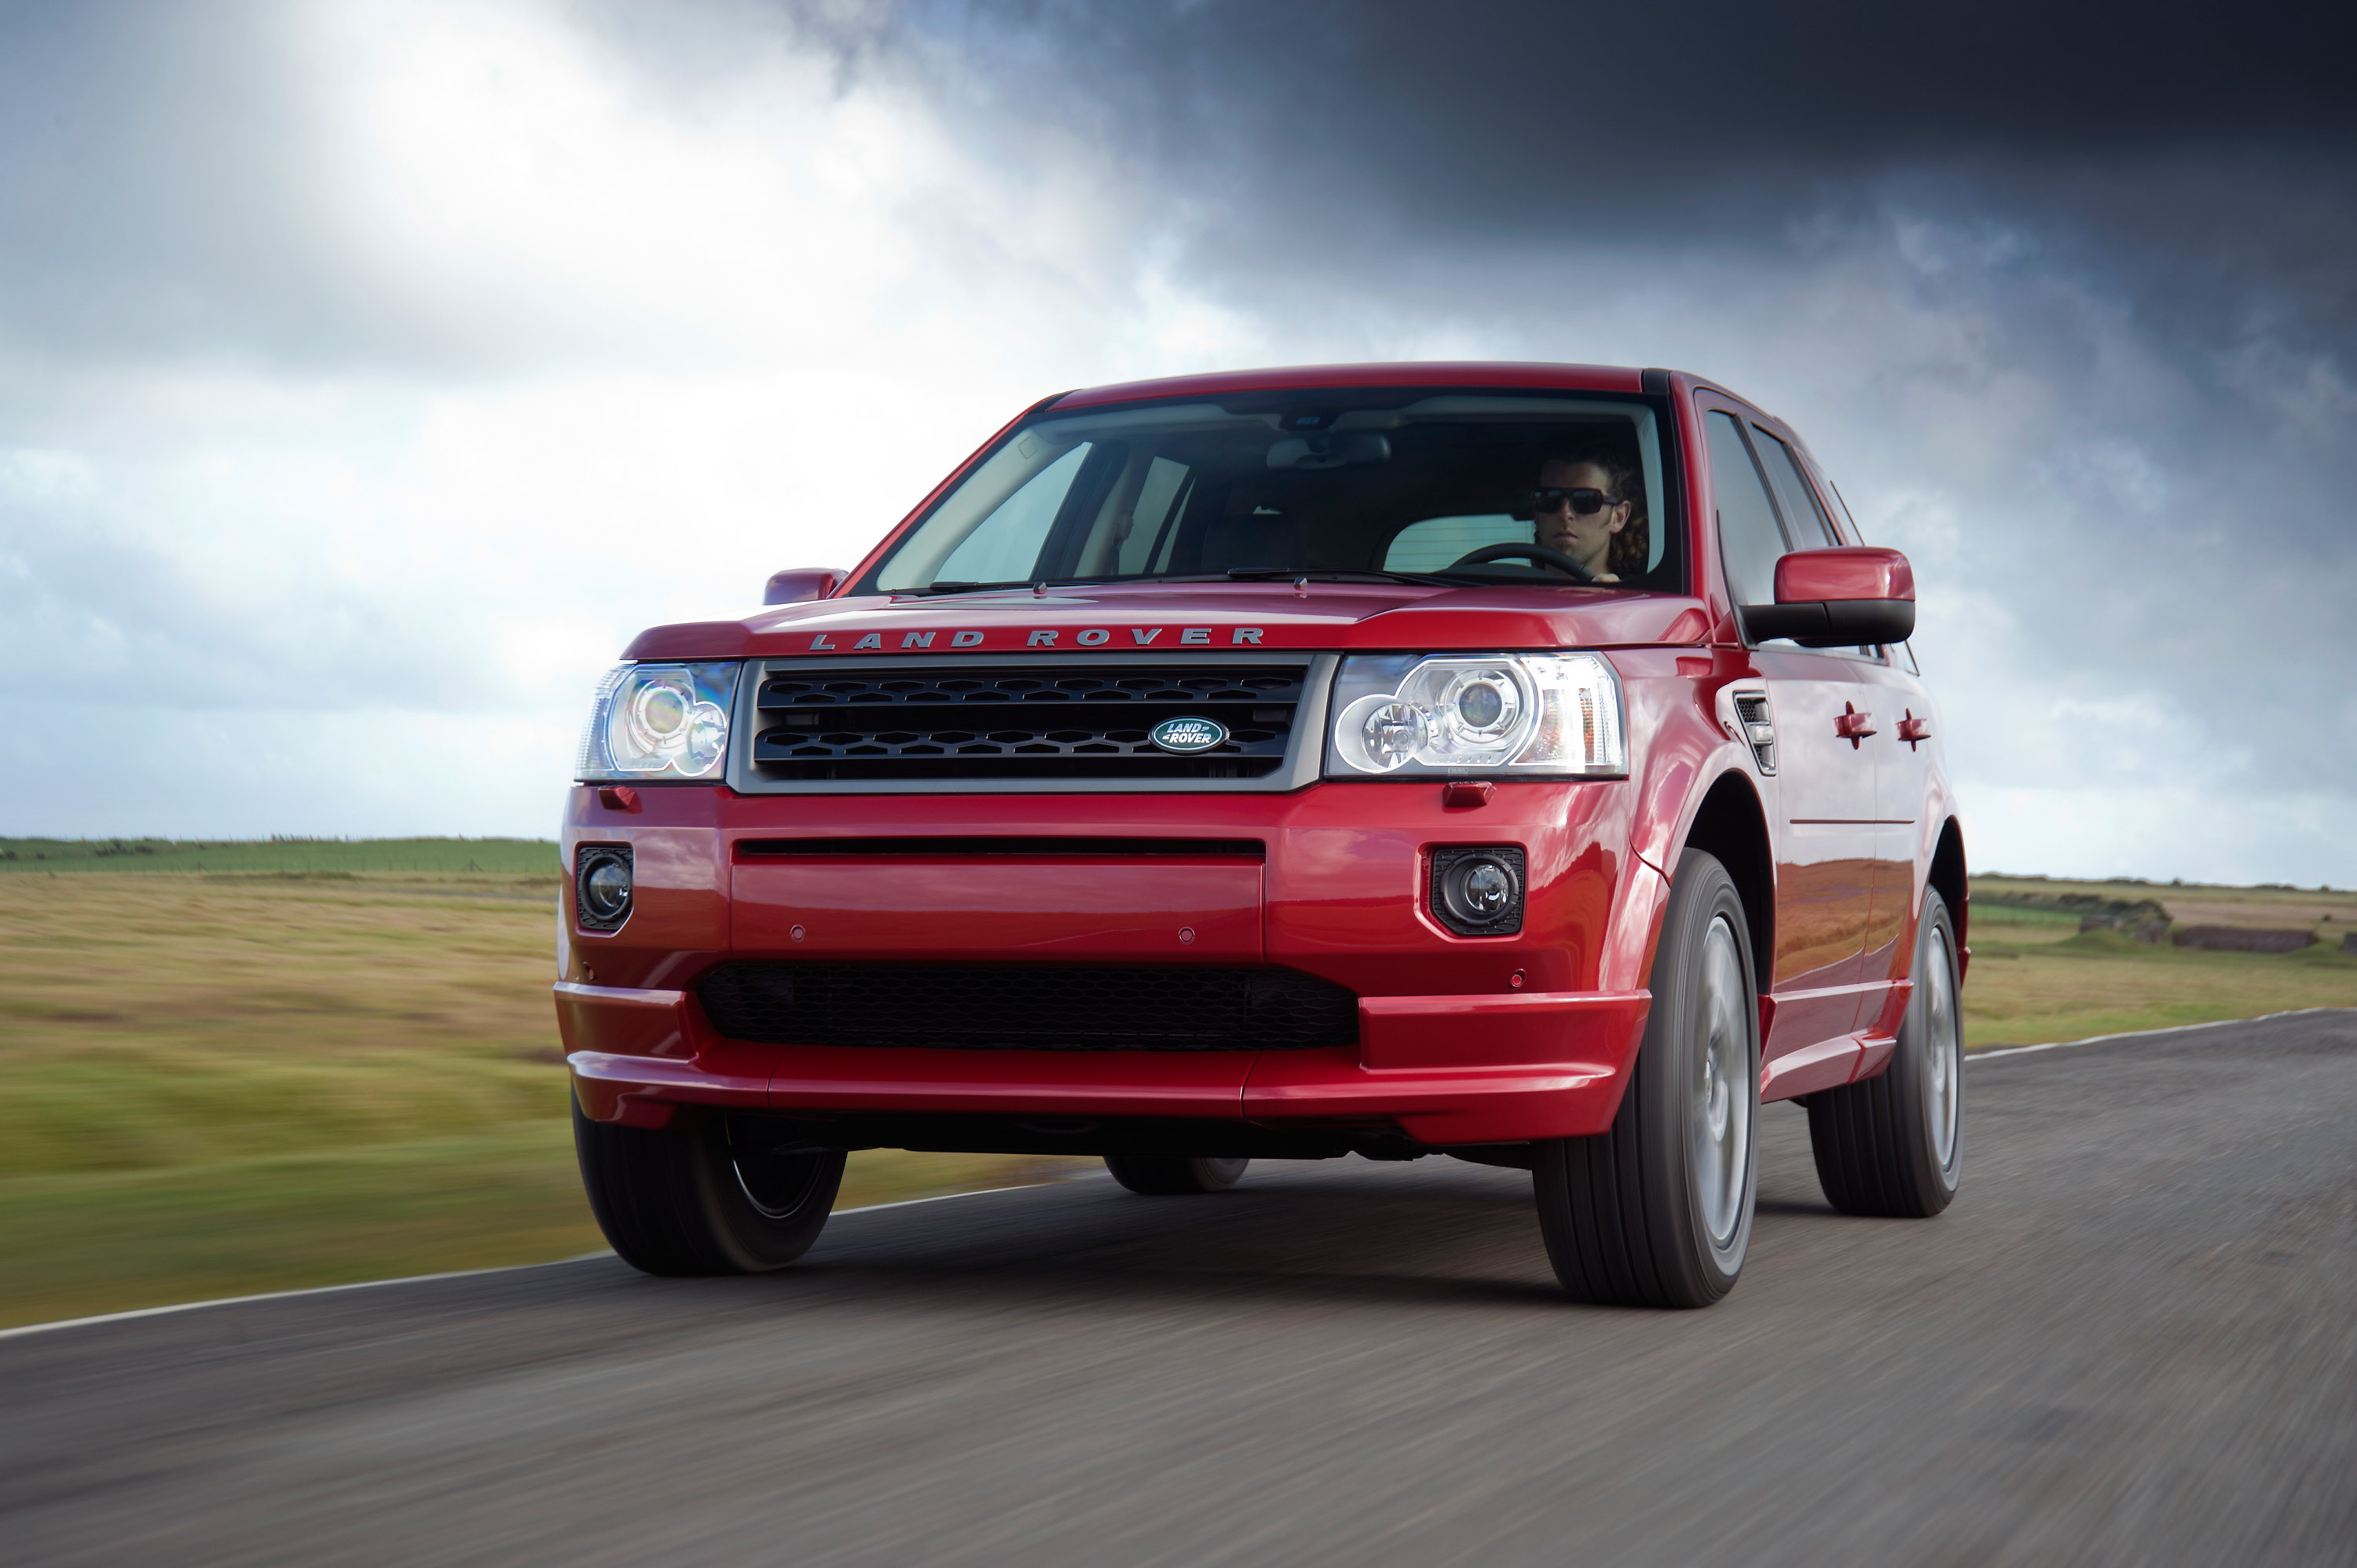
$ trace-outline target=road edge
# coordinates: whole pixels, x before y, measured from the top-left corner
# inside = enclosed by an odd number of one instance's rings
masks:
[[[2274,1013],[2145,1030],[2117,1032],[2066,1041],[1964,1051],[1963,1059],[1967,1063],[2097,1044],[2112,1041],[2163,1036],[2322,1014],[2357,1013],[2357,1008],[2311,1007],[2279,1011]]]
[[[169,1304],[0,1328],[0,1341],[59,1330],[156,1317],[238,1305],[339,1294],[397,1285],[422,1283],[561,1267],[615,1256],[608,1248],[563,1258],[534,1262],[408,1275]],[[852,1215],[1050,1186],[1062,1186],[1068,1182],[1052,1181],[942,1194],[835,1210],[830,1220]]]

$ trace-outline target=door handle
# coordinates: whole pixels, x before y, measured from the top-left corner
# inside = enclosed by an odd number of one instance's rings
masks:
[[[1849,740],[1855,751],[1862,739],[1878,732],[1872,726],[1870,713],[1857,710],[1852,703],[1845,703],[1845,714],[1835,716],[1835,725],[1837,737]]]

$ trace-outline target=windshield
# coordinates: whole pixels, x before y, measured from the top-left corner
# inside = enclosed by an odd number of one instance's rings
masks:
[[[932,592],[1039,583],[1270,575],[1391,575],[1678,592],[1685,585],[1680,542],[1659,516],[1663,476],[1655,414],[1647,403],[1598,397],[1400,394],[1374,389],[1265,393],[1245,408],[1210,403],[1111,408],[1035,421],[1014,435],[951,491],[861,585],[866,591]]]

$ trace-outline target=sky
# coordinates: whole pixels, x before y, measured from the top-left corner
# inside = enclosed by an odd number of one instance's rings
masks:
[[[1042,395],[1091,383],[1273,363],[1464,357],[1673,366],[1720,380],[1800,429],[1874,541],[1910,553],[1922,595],[1915,651],[1939,700],[1975,865],[2054,875],[2357,885],[2357,25],[2321,6],[1736,5],[1111,2],[211,0],[70,5],[0,0],[0,835],[551,834],[591,683],[640,626],[743,611],[774,569],[849,564],[1005,418]]]

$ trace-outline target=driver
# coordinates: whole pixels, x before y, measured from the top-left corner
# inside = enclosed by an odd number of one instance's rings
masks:
[[[1567,555],[1584,566],[1597,583],[1619,583],[1620,569],[1642,570],[1651,552],[1646,521],[1631,491],[1636,489],[1634,472],[1619,465],[1586,456],[1556,456],[1545,460],[1531,499],[1537,544]]]

